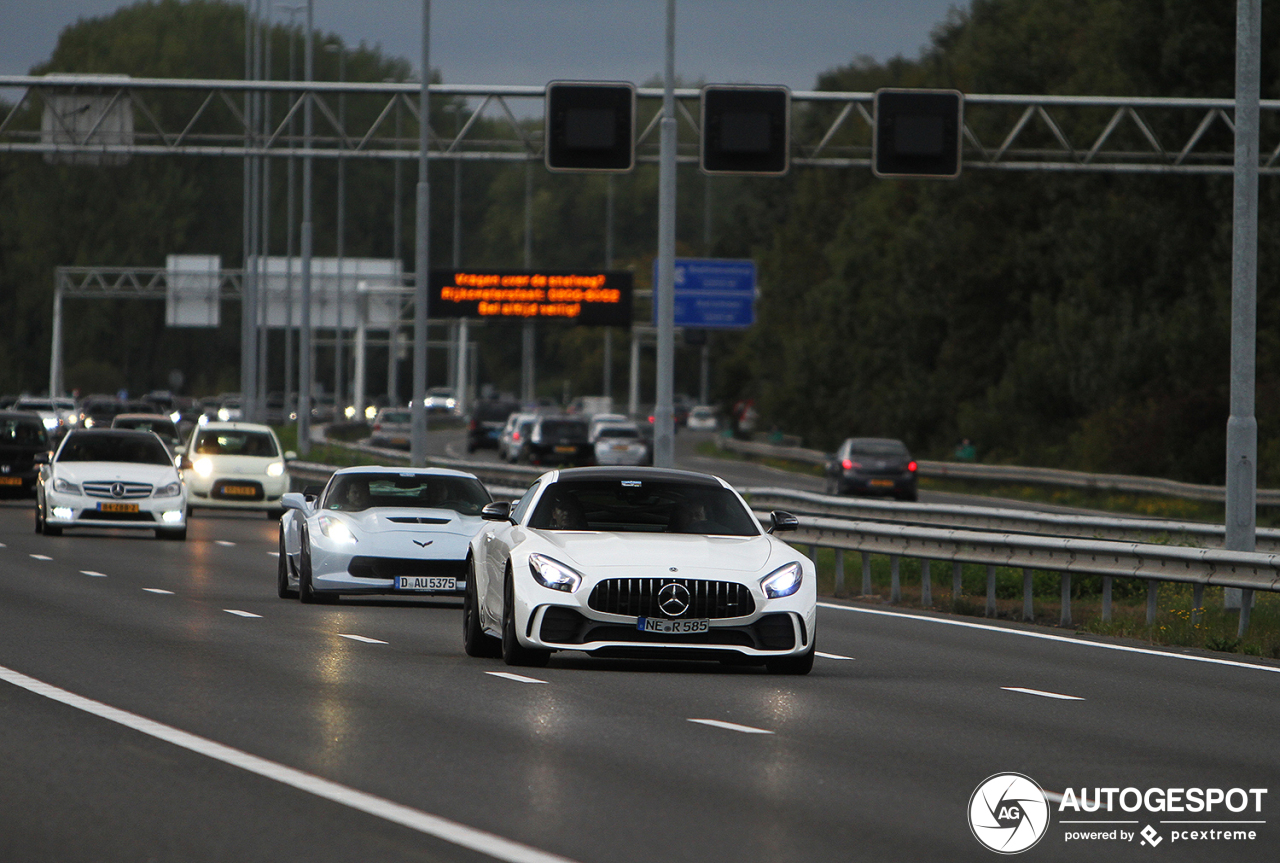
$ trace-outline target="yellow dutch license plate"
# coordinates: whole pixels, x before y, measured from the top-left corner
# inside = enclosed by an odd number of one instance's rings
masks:
[[[253,486],[231,485],[227,485],[222,488],[223,494],[237,496],[256,496],[256,490]]]
[[[572,453],[576,452],[577,447],[573,446],[555,446],[555,452],[560,453]]]
[[[104,502],[99,504],[99,511],[106,513],[138,513],[138,504],[133,503]]]
[[[869,484],[874,487],[894,487],[894,481],[890,480],[874,479],[869,481]]]
[[[22,484],[22,479],[19,477],[5,476],[0,476],[0,485],[7,486],[14,486]]]

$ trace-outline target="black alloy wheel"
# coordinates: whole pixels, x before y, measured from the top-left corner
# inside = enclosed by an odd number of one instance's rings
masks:
[[[43,534],[43,526],[42,509],[40,504],[37,500],[35,507],[35,533],[39,534]]]
[[[308,604],[332,604],[337,602],[338,596],[314,591],[312,584],[312,568],[309,537],[308,532],[304,529],[301,536],[300,562],[298,578],[299,582],[298,596],[301,603]]]
[[[279,531],[279,551],[277,577],[277,592],[280,599],[292,599],[298,597],[298,591],[289,586],[289,564],[285,544],[284,529],[282,525]]]
[[[544,667],[550,658],[550,650],[525,648],[519,644],[515,627],[513,577],[509,566],[508,568],[504,588],[504,598],[502,620],[501,654],[505,663],[510,666]]]
[[[463,628],[464,650],[468,656],[483,658],[495,658],[502,655],[502,643],[484,632],[480,619],[474,559],[468,559],[469,568],[467,586],[464,593],[464,602],[462,624]]]

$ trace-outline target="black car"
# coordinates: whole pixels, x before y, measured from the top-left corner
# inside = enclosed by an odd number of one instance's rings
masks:
[[[466,449],[469,454],[480,448],[497,448],[500,435],[510,414],[518,410],[520,405],[508,401],[482,400],[475,403],[468,419]]]
[[[39,453],[47,453],[50,449],[50,443],[44,424],[37,414],[13,411],[0,411],[0,496],[33,496],[38,469],[34,462],[34,456]]]
[[[554,464],[571,464],[577,466],[592,465],[594,460],[594,447],[589,441],[587,421],[578,417],[544,415],[537,418],[524,444],[521,459],[535,465]]]
[[[890,495],[900,500],[917,501],[917,464],[912,458],[905,444],[898,440],[877,438],[849,438],[841,446],[835,455],[826,465],[826,490],[828,494],[875,495]]]

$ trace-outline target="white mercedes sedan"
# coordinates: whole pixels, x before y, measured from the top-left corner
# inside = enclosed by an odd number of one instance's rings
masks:
[[[127,528],[153,530],[160,539],[185,540],[187,532],[187,492],[170,453],[158,437],[150,431],[107,429],[76,429],[67,434],[51,459],[42,454],[36,458],[41,467],[36,486],[36,531],[56,537],[66,528]]]
[[[463,616],[464,648],[470,656],[501,656],[509,665],[543,665],[552,651],[577,650],[596,656],[718,659],[732,664],[763,664],[773,673],[807,674],[813,666],[816,630],[816,578],[812,561],[770,534],[797,527],[795,516],[776,511],[766,532],[734,489],[717,477],[691,472],[640,467],[595,467],[552,471],[541,476],[514,505],[497,501],[483,510],[488,525],[472,539]]]
[[[466,584],[469,541],[484,524],[479,513],[493,498],[473,474],[447,469],[361,466],[337,470],[318,497],[288,492],[281,501],[286,511],[280,522],[277,585],[280,598],[298,597],[304,603],[333,602],[342,594],[394,594],[408,596],[461,596]]]

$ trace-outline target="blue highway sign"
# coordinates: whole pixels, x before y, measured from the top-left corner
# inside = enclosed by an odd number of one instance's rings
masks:
[[[713,329],[745,328],[754,325],[754,302],[756,287],[756,268],[752,260],[677,258],[675,262],[674,324],[681,327]],[[657,263],[655,259],[654,268],[654,285],[658,282]]]

